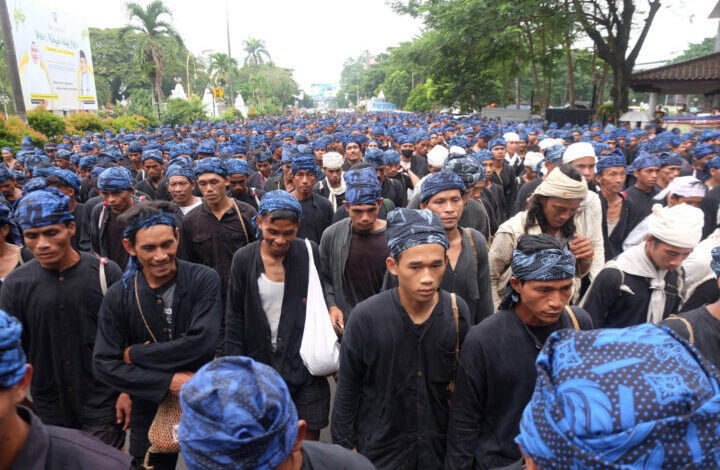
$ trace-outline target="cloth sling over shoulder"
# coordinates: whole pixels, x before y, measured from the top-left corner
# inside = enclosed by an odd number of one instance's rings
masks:
[[[234,199],[231,199],[233,206],[238,217],[241,223],[246,241],[246,244],[249,244],[250,242],[248,235],[248,234],[244,220],[240,212],[236,202]]]
[[[455,293],[450,293],[452,309],[456,332],[456,337],[455,356],[453,361],[453,365],[451,379],[447,387],[447,397],[448,403],[450,403],[455,386],[457,363],[459,358],[460,343],[459,330],[459,313],[457,303],[457,298]]]

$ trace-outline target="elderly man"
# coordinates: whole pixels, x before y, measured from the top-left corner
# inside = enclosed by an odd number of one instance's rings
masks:
[[[602,210],[602,230],[604,242],[605,261],[615,258],[622,250],[622,244],[629,232],[628,221],[628,206],[623,188],[626,178],[626,170],[627,166],[624,155],[618,148],[599,159],[596,165],[596,173],[595,177],[600,191],[600,199]]]
[[[202,199],[195,196],[193,193],[196,187],[196,181],[192,165],[191,163],[176,163],[169,165],[166,173],[167,181],[167,187],[173,199],[173,201],[180,210],[183,216],[202,204]]]
[[[517,434],[523,408],[531,396],[535,382],[534,363],[540,350],[552,333],[566,328],[591,329],[592,325],[588,314],[578,307],[568,308],[567,304],[572,294],[575,263],[574,255],[556,239],[546,234],[522,236],[513,254],[512,277],[499,311],[469,331],[459,358],[456,389],[453,396],[448,434],[448,452],[445,462],[446,469],[497,468],[519,459],[520,453],[512,441]]]
[[[445,453],[448,412],[448,393],[454,387],[453,374],[459,348],[469,328],[470,316],[466,303],[454,295],[439,289],[447,261],[448,240],[438,215],[426,209],[421,211],[399,208],[388,215],[387,234],[390,256],[387,260],[387,269],[398,278],[398,287],[373,296],[356,306],[349,318],[341,346],[340,368],[333,410],[331,430],[334,442],[367,456],[378,469],[442,469]]]
[[[280,375],[273,368],[246,357],[222,357],[201,368],[181,391],[180,400],[184,411],[178,434],[184,458],[190,470],[203,470],[207,468],[248,468],[328,470],[374,470],[372,464],[362,455],[338,446],[304,440],[308,424],[302,419],[298,420],[298,415],[287,386]]]
[[[631,328],[590,331],[566,330],[553,334],[537,360],[537,383],[531,399],[523,414],[517,441],[525,457],[525,466],[521,463],[507,468],[532,470],[570,468],[595,469],[624,468],[667,469],[691,468],[702,469],[717,468],[717,450],[720,445],[717,424],[720,419],[720,377],[716,369],[694,349],[665,330],[651,325],[642,325]]]
[[[594,281],[581,304],[590,314],[595,328],[614,328],[631,326],[646,322],[657,323],[677,312],[681,302],[680,297],[684,275],[681,264],[700,240],[703,221],[702,211],[685,203],[670,207],[653,206],[653,214],[649,217],[648,234],[643,242],[621,253],[616,260],[609,262]]]
[[[29,409],[20,405],[26,398],[32,379],[34,370],[31,364],[26,364],[26,358],[21,343],[23,328],[19,321],[0,310],[0,405],[0,452],[3,468],[16,469],[48,469],[60,467],[82,470],[94,470],[100,468],[111,470],[130,470],[136,468],[132,465],[130,456],[101,442],[84,432],[45,424]]]

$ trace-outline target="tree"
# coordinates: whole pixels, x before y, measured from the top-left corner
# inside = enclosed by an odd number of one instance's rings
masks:
[[[265,63],[265,59],[270,62],[270,55],[266,48],[265,41],[260,39],[248,38],[243,43],[247,55],[244,62],[245,65],[261,65]]]
[[[218,87],[225,88],[230,83],[231,79],[237,76],[237,61],[226,54],[222,53],[215,53],[209,56],[208,72]],[[226,99],[230,100],[231,93],[226,93]],[[231,102],[229,106],[233,106]]]
[[[714,53],[715,37],[708,37],[698,43],[690,43],[684,52],[669,62],[674,63],[687,60],[709,54]]]
[[[166,16],[171,17],[171,11],[159,0],[154,0],[144,8],[137,3],[130,2],[125,5],[130,23],[122,30],[122,37],[131,32],[138,33],[138,41],[135,60],[140,64],[142,70],[151,82],[158,101],[164,101],[164,93],[162,87],[164,69],[167,62],[167,57],[172,56],[177,52],[178,46],[183,46],[183,41],[172,25],[161,17]],[[133,24],[134,19],[137,23]]]
[[[595,44],[598,56],[608,64],[612,70],[613,78],[611,93],[614,103],[614,117],[616,118],[628,110],[629,102],[628,98],[629,88],[629,83],[634,65],[656,14],[661,5],[659,0],[648,0],[648,11],[642,23],[639,35],[631,49],[630,37],[633,26],[633,22],[637,20],[634,0],[571,0],[579,22],[585,32]]]

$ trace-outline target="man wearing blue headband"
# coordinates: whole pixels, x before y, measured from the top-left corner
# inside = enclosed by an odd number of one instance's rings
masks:
[[[219,279],[217,273],[208,267],[176,259],[178,244],[177,222],[170,203],[161,200],[138,205],[125,213],[121,220],[125,228],[122,245],[131,257],[121,280],[109,289],[99,314],[97,337],[93,355],[93,364],[98,378],[119,392],[129,394],[132,399],[131,437],[129,451],[139,465],[149,453],[145,463],[159,470],[174,468],[177,454],[152,453],[147,433],[160,404],[170,395],[178,396],[182,385],[190,379],[195,371],[213,358],[218,338],[222,314]]]
[[[133,179],[140,181],[145,178],[145,172],[143,168],[142,156],[143,148],[139,141],[134,141],[129,144],[127,151],[127,158],[129,161],[128,168],[131,172]]]
[[[509,218],[512,212],[512,201],[515,201],[517,192],[515,168],[505,159],[506,153],[506,142],[501,137],[490,141],[488,147],[493,154],[493,158],[495,165],[494,170],[489,174],[488,179],[501,186],[503,190],[505,204],[502,210],[502,220]]]
[[[374,470],[372,465],[364,456],[340,447],[306,440],[307,424],[298,414],[287,386],[281,376],[272,368],[246,357],[227,357],[218,359],[203,367],[183,389],[179,397],[184,411],[178,433],[184,458],[190,470],[204,470],[208,468],[266,469],[359,470]]]
[[[12,148],[8,147],[3,147],[1,152],[2,160],[9,169],[14,169],[15,164],[16,160]]]
[[[628,170],[632,170],[632,175],[636,180],[633,186],[628,187],[625,191],[627,198],[629,210],[628,217],[629,217],[628,228],[631,230],[652,212],[653,198],[660,191],[654,186],[656,185],[661,164],[660,159],[651,155],[644,151],[640,151],[638,155]]]
[[[329,312],[336,331],[341,334],[346,319],[355,305],[381,291],[384,277],[386,273],[386,260],[389,254],[385,232],[386,224],[384,218],[379,216],[380,212],[385,209],[382,191],[374,171],[370,167],[350,171],[345,174],[347,186],[343,205],[336,214],[344,213],[345,217],[335,222],[323,233],[320,245],[322,268],[321,274],[326,284]]]
[[[257,213],[252,206],[228,196],[227,191],[227,168],[224,162],[216,157],[209,157],[198,161],[195,166],[194,174],[204,198],[203,203],[185,215],[180,232],[180,245],[178,257],[184,260],[205,265],[216,270],[220,277],[223,299],[225,297],[233,253],[256,239],[250,222]]]
[[[686,161],[678,153],[665,153],[660,155],[661,165],[656,186],[661,189],[663,189],[675,178],[679,176],[684,166],[689,167]]]
[[[77,175],[70,170],[57,170],[52,174],[45,178],[47,187],[53,187],[58,189],[65,195],[70,198],[70,209],[74,216],[76,227],[76,232],[71,238],[71,246],[77,251],[92,252],[92,245],[89,228],[91,212],[91,207],[77,201],[77,196],[80,190],[81,181]]]
[[[499,468],[518,460],[521,455],[513,440],[516,435],[524,407],[532,395],[535,382],[534,362],[543,345],[552,333],[566,328],[591,329],[592,323],[588,314],[578,307],[568,308],[567,304],[572,294],[575,271],[575,260],[573,254],[553,237],[544,235],[522,235],[513,253],[512,275],[499,311],[486,320],[472,328],[465,339],[458,363],[456,387],[452,402],[448,432],[448,451],[444,469]]]
[[[89,227],[93,251],[101,256],[106,257],[116,262],[120,267],[127,264],[128,256],[122,245],[124,227],[117,217],[142,201],[140,197],[134,195],[134,183],[130,171],[123,167],[115,165],[102,171],[97,179],[97,186],[103,201],[102,204],[95,205],[92,210]]]
[[[305,219],[303,209],[297,199],[286,191],[277,190],[266,193],[261,202],[255,223],[263,238],[236,251],[233,257],[227,300],[225,337],[225,353],[231,356],[243,355],[276,368],[287,384],[298,411],[299,418],[307,421],[308,439],[318,440],[321,429],[327,426],[330,406],[330,389],[326,378],[313,376],[304,365],[300,352],[305,322],[309,280],[310,259],[306,242],[296,236]],[[320,271],[320,256],[316,245],[310,240],[316,270]]]
[[[605,253],[605,261],[615,258],[622,250],[622,244],[630,231],[628,215],[629,208],[623,188],[625,183],[627,166],[624,154],[618,148],[597,160],[595,178],[600,190],[600,198],[603,216],[602,225]]]
[[[361,162],[363,158],[362,141],[357,135],[352,135],[348,141],[345,145],[345,149],[344,154],[345,158],[345,162],[343,166],[343,171],[348,171],[354,165]]]
[[[319,244],[324,231],[332,223],[334,211],[332,206],[328,199],[321,196],[313,191],[319,170],[314,156],[304,155],[294,157],[292,164],[292,174],[294,190],[289,192],[298,199],[302,208],[303,216],[303,222],[299,229],[297,236],[301,238],[307,238]]]
[[[450,397],[454,387],[454,373],[458,350],[470,326],[470,316],[467,305],[462,299],[439,288],[447,262],[448,238],[438,215],[430,211],[399,208],[389,213],[386,232],[390,254],[386,262],[387,270],[398,277],[398,287],[380,293],[356,305],[349,317],[341,345],[339,372],[331,425],[333,442],[357,451],[369,458],[379,470],[406,468],[443,468]]]
[[[258,188],[248,186],[248,181],[250,172],[248,164],[245,160],[237,158],[232,158],[225,161],[228,171],[228,187],[232,197],[238,200],[250,205],[257,210],[260,200],[265,193],[264,191]]]
[[[184,216],[195,208],[202,204],[202,199],[194,195],[196,184],[192,163],[186,163],[181,162],[169,165],[166,173],[167,183],[167,188],[174,202]]]
[[[537,382],[531,398],[523,413],[517,442],[525,456],[525,463],[511,468],[525,468],[529,470],[574,468],[589,469],[702,469],[717,468],[717,454],[720,442],[717,426],[720,415],[720,376],[715,368],[693,348],[666,329],[647,324],[630,328],[584,331],[566,330],[553,334],[538,358],[533,377],[537,376]]]
[[[4,281],[0,299],[0,308],[10,312],[20,320],[25,331],[23,343],[35,372],[31,392],[35,411],[44,423],[83,430],[118,448],[122,448],[125,439],[121,418],[129,419],[126,398],[118,400],[118,393],[95,379],[91,361],[91,350],[97,327],[97,317],[106,289],[120,279],[121,270],[115,263],[88,253],[79,253],[72,248],[70,241],[76,229],[69,198],[53,187],[29,193],[20,200],[15,213],[16,220],[23,232],[24,242],[36,258],[14,270]]]
[[[23,328],[18,320],[0,310],[0,456],[2,456],[3,468],[16,469],[43,469],[56,468],[58,465],[79,470],[90,470],[100,468],[114,470],[129,470],[134,468],[128,455],[103,443],[81,431],[45,424],[28,408],[21,405],[31,388],[31,382],[35,372],[32,365],[26,363],[26,356],[22,346]]]
[[[11,170],[3,165],[0,165],[0,193],[9,204],[10,206],[21,197],[22,193],[21,189],[16,186],[14,175]]]
[[[158,185],[163,178],[164,170],[164,161],[162,152],[159,150],[145,150],[142,154],[143,169],[145,173],[144,178],[135,184],[136,189],[148,195],[152,200],[159,199]]]
[[[285,190],[290,191],[294,190],[294,185],[292,175],[292,161],[298,154],[296,147],[292,145],[284,145],[282,148],[282,157],[279,163],[279,174],[277,174],[268,179],[263,187],[264,192],[269,192],[275,190]]]

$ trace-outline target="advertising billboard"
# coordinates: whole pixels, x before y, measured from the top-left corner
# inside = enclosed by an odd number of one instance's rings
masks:
[[[336,86],[332,84],[311,84],[310,94],[315,101],[330,99],[334,98],[337,92]]]
[[[68,13],[56,11],[53,7],[46,6],[27,0],[1,0],[7,3],[18,66],[19,77],[26,108],[30,110],[42,105],[51,110],[97,110],[97,102],[88,29],[85,21]]]

